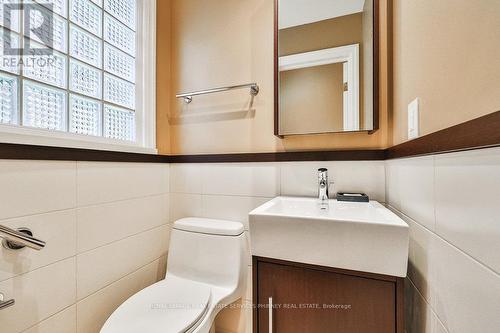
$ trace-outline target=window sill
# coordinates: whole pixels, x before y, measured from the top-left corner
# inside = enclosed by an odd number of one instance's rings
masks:
[[[112,140],[100,137],[84,136],[71,133],[45,130],[33,128],[28,128],[5,125],[0,125],[0,143],[43,146],[49,147],[68,148],[82,149],[103,151],[116,152],[146,154],[157,155],[157,149],[149,147],[144,147],[134,143],[129,143],[117,140]]]

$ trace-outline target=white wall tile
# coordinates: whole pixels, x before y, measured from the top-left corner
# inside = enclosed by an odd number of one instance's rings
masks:
[[[403,163],[402,160],[390,160],[386,162],[385,168],[386,178],[386,203],[399,211],[402,211],[401,204],[401,181],[402,167]]]
[[[202,213],[203,217],[227,220],[240,222],[244,224],[246,230],[249,230],[248,219],[248,213],[257,207],[272,199],[273,198],[255,197],[231,196],[209,195],[202,195]]]
[[[77,295],[80,300],[117,280],[139,268],[145,264],[153,261],[166,254],[168,249],[170,226],[165,225],[128,238],[78,255],[77,258]]]
[[[78,252],[84,252],[95,248],[162,225],[169,222],[169,198],[167,193],[158,195],[138,198],[110,203],[84,207],[77,210],[78,214]]]
[[[411,158],[402,161],[402,165],[400,183],[401,209],[405,214],[431,230],[435,230],[434,182],[434,156],[429,157]]]
[[[276,163],[229,163],[225,164],[208,164],[202,168],[202,181],[203,185],[202,190],[202,194],[229,195],[272,197],[279,195],[280,191],[280,166]]]
[[[81,251],[95,250],[98,254],[93,262],[81,261],[80,289],[89,288],[86,292],[92,292],[93,287],[99,288],[99,283],[110,284],[135,269],[156,260],[158,264],[151,275],[156,279],[164,276],[170,226],[165,224],[169,221],[169,164],[26,161],[14,161],[0,160],[0,223],[12,227],[28,227],[34,231],[35,236],[47,242],[47,246],[41,251],[26,250],[12,251],[0,248],[0,292],[16,299],[16,305],[0,312],[0,332],[76,333],[77,267],[77,228],[80,232],[79,242]],[[141,233],[161,225],[158,234]],[[103,244],[109,245],[110,252],[97,252]],[[92,251],[81,253],[91,257]],[[95,317],[100,315],[94,311],[91,315]],[[76,210],[78,204],[85,207]]]
[[[76,280],[75,275],[75,261],[74,257],[1,282],[0,283],[0,291],[5,294],[6,299],[14,298],[16,301],[16,305],[0,311],[0,320],[2,333],[18,333],[55,314],[75,303]]]
[[[202,169],[207,165],[203,164],[186,164],[183,163],[179,164],[172,164],[170,168],[170,191],[174,193],[185,193],[202,194]]]
[[[500,274],[500,225],[499,221],[500,211],[500,149],[496,148],[453,154],[440,155],[436,157],[436,214],[437,232],[443,237],[464,251],[488,266]]]
[[[72,208],[76,207],[76,162],[28,161],[18,161],[0,160],[0,219],[4,219],[9,218]]]
[[[448,331],[455,333],[468,333],[472,332],[493,333],[498,332],[500,321],[499,311],[500,307],[500,276],[482,265],[440,238],[436,237],[432,259],[436,273],[431,278],[431,283],[436,296],[431,303],[433,308]]]
[[[409,276],[412,282],[412,288],[406,290],[408,332],[459,332],[496,332],[500,326],[498,311],[500,305],[499,244],[500,228],[497,222],[499,213],[500,191],[500,148],[489,149],[440,155],[432,157],[417,158],[387,161],[387,195],[389,204],[409,216],[404,218],[410,226]]]
[[[34,236],[46,242],[46,246],[41,251],[37,251],[26,248],[21,250],[10,250],[0,246],[0,281],[10,278],[17,275],[31,271],[40,267],[48,265],[60,260],[74,256],[76,253],[76,214],[75,210],[68,210],[30,216],[0,221],[1,224],[14,229],[20,227],[28,227],[34,234]]]
[[[113,163],[91,162],[78,162],[77,167],[78,201],[78,206],[82,206],[128,199],[159,194],[165,193],[169,193],[169,170],[165,165],[150,163]]]
[[[399,184],[399,192],[401,203],[401,210],[407,215],[430,230],[435,230],[434,199],[434,156],[428,157],[420,157],[407,159],[400,161],[401,165]]]
[[[202,212],[202,196],[198,194],[192,194],[170,193],[170,222],[174,222],[179,219],[186,217],[203,217]]]
[[[40,323],[22,333],[76,333],[76,304],[48,318]]]
[[[331,172],[333,169],[333,162],[287,162],[281,164],[281,195],[286,196],[301,196],[316,197],[318,194],[318,168],[327,168]],[[329,181],[335,181],[330,173],[330,178]]]
[[[385,173],[384,162],[366,162],[361,161],[357,162],[292,162],[282,163],[281,168],[281,195],[288,196],[301,196],[316,197],[318,194],[318,168],[327,168],[329,171],[329,182],[334,182],[330,187],[331,196],[340,191],[363,192],[370,196],[370,199],[385,202]]]
[[[409,253],[408,276],[426,300],[430,302],[433,297],[435,297],[431,284],[431,277],[434,272],[435,267],[431,265],[432,261],[434,240],[435,235],[411,219],[396,212],[409,226]]]
[[[127,299],[134,294],[157,281],[157,273],[159,265],[159,260],[145,266],[130,274],[92,295],[82,300],[77,303],[77,309],[78,320],[77,322],[77,333],[98,333],[107,319],[113,312],[117,308]]]
[[[405,324],[407,333],[417,333],[421,332],[432,333],[448,333],[435,313],[433,312],[431,307],[422,296],[409,279],[405,280]]]
[[[368,162],[360,161],[358,162],[334,162],[333,167],[333,173],[331,173],[332,178],[335,183],[334,186],[336,192],[342,191],[346,192],[350,191],[359,192],[363,192],[370,196],[370,200],[375,200],[381,202],[385,202],[385,166],[383,161],[370,161]]]

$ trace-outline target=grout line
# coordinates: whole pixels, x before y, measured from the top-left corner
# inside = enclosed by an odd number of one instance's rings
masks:
[[[262,198],[266,199],[271,198],[271,199],[277,197],[275,196],[280,196],[279,192],[270,196],[268,195],[248,195],[222,194],[204,193],[184,192],[170,192],[170,194],[190,195],[211,196],[229,197],[250,198]]]
[[[87,249],[79,253],[77,248],[77,252],[75,256],[79,256],[96,250],[128,239],[131,238],[135,237],[144,233],[147,233],[153,231],[153,230],[162,228],[168,226],[172,226],[172,222],[166,221],[168,222],[164,222],[160,225],[154,226],[148,229],[134,233],[122,238],[114,240],[98,246],[91,249]]]
[[[77,206],[75,214],[76,216],[76,222],[75,253],[75,288],[74,292],[75,306],[75,330],[78,331],[78,316],[76,306],[79,285],[78,280],[78,276],[79,272],[78,267],[77,257],[79,245],[79,221],[78,206],[80,201],[79,194],[79,188],[80,170],[79,161],[76,161],[75,189],[76,193],[76,204]],[[72,0],[66,2],[67,8],[67,14],[69,19],[69,12]],[[68,25],[68,54],[69,52],[69,33],[70,35],[69,28],[69,22]]]
[[[166,223],[149,229],[141,232],[136,233],[121,239],[104,244],[92,249],[79,253],[77,248],[75,254],[65,257],[43,265],[34,269],[29,270],[9,277],[0,281],[2,282],[28,274],[39,270],[47,267],[75,257],[75,264],[78,256],[109,245],[125,240],[129,238],[137,236],[143,233],[152,231],[152,230],[161,228],[167,226],[171,226],[171,222],[166,222]],[[78,275],[78,268],[77,270],[78,265],[76,265],[76,272]],[[78,288],[78,282],[77,285]]]
[[[18,219],[22,219],[34,217],[39,216],[49,215],[57,213],[61,213],[75,211],[76,213],[77,207],[70,207],[72,208],[67,208],[54,210],[46,211],[38,213],[17,216],[0,219],[0,223],[10,223],[10,222]]]
[[[82,298],[80,299],[76,298],[76,302],[75,303],[76,305],[82,301],[92,296],[116,283],[121,281],[131,275],[134,274],[164,257],[168,255],[168,250],[167,252],[162,254],[158,257],[134,270],[119,278],[105,285]]]
[[[40,212],[14,216],[5,218],[0,218],[0,223],[4,223],[12,220],[33,217],[40,215],[54,214],[54,213],[70,211],[75,210],[82,208],[96,207],[116,203],[141,199],[143,198],[147,198],[165,196],[167,196],[171,193],[165,192],[155,194],[150,194],[143,196],[133,197],[125,199],[121,199],[112,201],[92,204],[80,206],[77,205],[69,207],[58,209],[44,211]]]
[[[407,278],[410,283],[412,288],[416,291],[418,295],[423,301],[432,313],[443,327],[445,329],[446,333],[450,333],[448,329],[441,320],[439,316],[432,305],[428,302],[428,300],[424,297],[409,276],[408,278]]]
[[[435,232],[429,229],[425,226],[416,221],[393,207],[389,205],[387,207],[397,214],[397,215],[402,216],[412,221],[420,227],[424,229],[428,232],[435,236],[442,241],[460,253],[464,255],[475,262],[480,266],[488,271],[492,273],[497,277],[500,278],[500,273],[496,272],[495,270],[485,263],[469,254],[448,241],[441,236]]]
[[[155,262],[166,256],[166,254],[164,254],[159,257],[149,262],[135,270],[125,275],[96,291],[91,294],[80,300],[78,300],[75,296],[75,302],[68,306],[49,316],[45,318],[44,318],[33,325],[22,331],[21,333],[23,333],[39,325],[49,319],[58,315],[63,312],[72,307],[75,307],[75,311],[77,316],[78,317],[78,313],[77,308],[78,303],[87,298],[108,287],[115,283],[120,281],[124,279],[130,275],[135,273],[141,270]],[[77,319],[76,317],[76,319],[78,323],[78,318]]]
[[[433,227],[437,235],[437,217],[436,210],[437,204],[436,206],[437,198],[437,188],[436,183],[437,185],[436,178],[437,173],[436,170],[436,157],[432,156],[433,177],[433,216],[434,218],[433,223]]]
[[[29,327],[22,331],[20,332],[22,333],[26,332],[38,326],[48,320],[54,317],[71,308],[71,307],[75,307],[75,313],[76,311],[76,303],[72,303],[72,304],[68,306],[49,316],[45,318],[44,318],[33,325]]]
[[[119,203],[121,202],[135,200],[143,198],[148,198],[165,195],[169,195],[171,193],[167,192],[161,192],[159,193],[155,193],[137,196],[135,196],[127,198],[119,199],[108,201],[101,202],[82,205],[77,204],[76,208],[84,208],[98,206],[115,203]]]
[[[76,263],[76,255],[73,255],[66,257],[55,261],[50,263],[36,268],[22,273],[17,274],[5,279],[1,280],[0,279],[0,283],[3,282],[7,281],[11,279],[18,278],[23,276],[40,270],[48,267],[62,262],[73,258],[75,259],[75,265]]]

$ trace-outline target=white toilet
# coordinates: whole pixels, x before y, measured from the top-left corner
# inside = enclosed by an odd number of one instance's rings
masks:
[[[217,313],[226,305],[230,304],[243,296],[246,286],[246,276],[248,248],[242,223],[200,218],[185,218],[175,222],[171,235],[168,259],[168,268],[165,279],[135,294],[122,304],[109,318],[101,330],[101,333],[202,333],[209,332]]]

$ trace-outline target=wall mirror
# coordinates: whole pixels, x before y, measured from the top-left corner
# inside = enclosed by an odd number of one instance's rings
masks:
[[[378,12],[379,0],[275,0],[275,134],[279,136],[307,134],[365,131],[372,131],[378,129]]]

